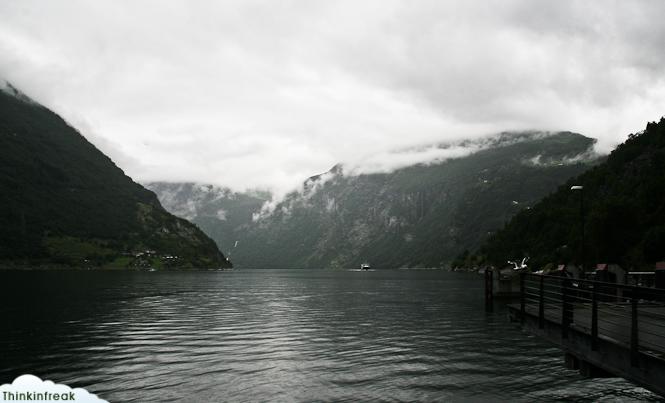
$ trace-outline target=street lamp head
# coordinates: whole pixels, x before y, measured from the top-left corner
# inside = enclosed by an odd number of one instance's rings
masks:
[[[579,185],[575,185],[570,188],[570,190],[583,190],[583,186]]]

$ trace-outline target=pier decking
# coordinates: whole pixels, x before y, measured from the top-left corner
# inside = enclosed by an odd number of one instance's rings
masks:
[[[530,274],[521,274],[520,289],[520,303],[509,305],[509,312],[511,320],[520,322],[526,330],[560,346],[565,352],[567,365],[589,376],[620,376],[648,389],[665,396],[665,290],[622,285],[554,276]]]

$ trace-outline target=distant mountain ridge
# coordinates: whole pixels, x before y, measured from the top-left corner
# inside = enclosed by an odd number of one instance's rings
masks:
[[[300,190],[289,194],[267,212],[260,207],[269,197],[249,197],[238,211],[226,196],[213,199],[201,198],[193,185],[155,183],[145,185],[154,191],[169,210],[175,212],[192,203],[209,213],[191,218],[217,241],[221,248],[230,253],[238,267],[300,267],[317,268],[354,267],[367,260],[377,267],[440,267],[448,265],[461,251],[478,247],[488,234],[500,228],[518,211],[533,204],[569,178],[585,170],[599,159],[592,152],[594,140],[575,133],[508,132],[474,142],[468,141],[459,144],[475,149],[470,155],[437,163],[411,166],[388,173],[349,175],[340,164],[328,172],[308,178]],[[224,219],[215,218],[214,212],[219,209],[226,211]],[[232,224],[228,222],[227,217],[244,217]],[[180,200],[175,204],[166,203],[166,199]]]
[[[247,192],[243,193],[234,192],[227,188],[206,184],[186,183],[149,182],[143,185],[157,194],[162,205],[169,211],[196,224],[207,234],[216,241],[220,248],[232,259],[235,242],[238,238],[237,234],[242,233],[253,224],[253,217],[259,214],[264,203],[270,200],[272,196],[267,192],[263,191]]]
[[[3,196],[0,200],[0,267],[37,267],[42,266],[89,267],[229,267],[230,263],[218,249],[213,241],[191,223],[172,215],[162,208],[154,194],[133,181],[107,157],[56,114],[35,102],[10,84],[5,84],[0,90],[0,192]]]

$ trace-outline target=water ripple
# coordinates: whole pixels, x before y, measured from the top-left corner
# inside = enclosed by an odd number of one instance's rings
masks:
[[[482,312],[481,280],[473,275],[423,271],[347,272],[280,270],[170,273],[2,273],[4,285],[11,282],[13,291],[3,297],[1,306],[11,326],[1,334],[0,381],[4,383],[25,372],[76,386],[84,387],[113,402],[228,401],[480,401],[638,401],[659,400],[656,396],[621,379],[588,380],[562,367],[562,352],[508,323],[501,306],[494,315]]]

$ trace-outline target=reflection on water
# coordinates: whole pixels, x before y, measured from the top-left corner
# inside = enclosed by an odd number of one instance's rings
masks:
[[[256,270],[252,271],[168,273],[108,272],[0,272],[3,288],[0,298],[3,330],[0,334],[0,383],[8,382],[24,372],[89,390],[112,402],[183,401],[367,401],[441,401],[537,401],[657,400],[656,396],[621,379],[585,379],[563,368],[562,352],[509,323],[501,306],[493,315],[482,312],[482,280],[475,275],[434,271],[386,271],[364,272],[287,270]]]

